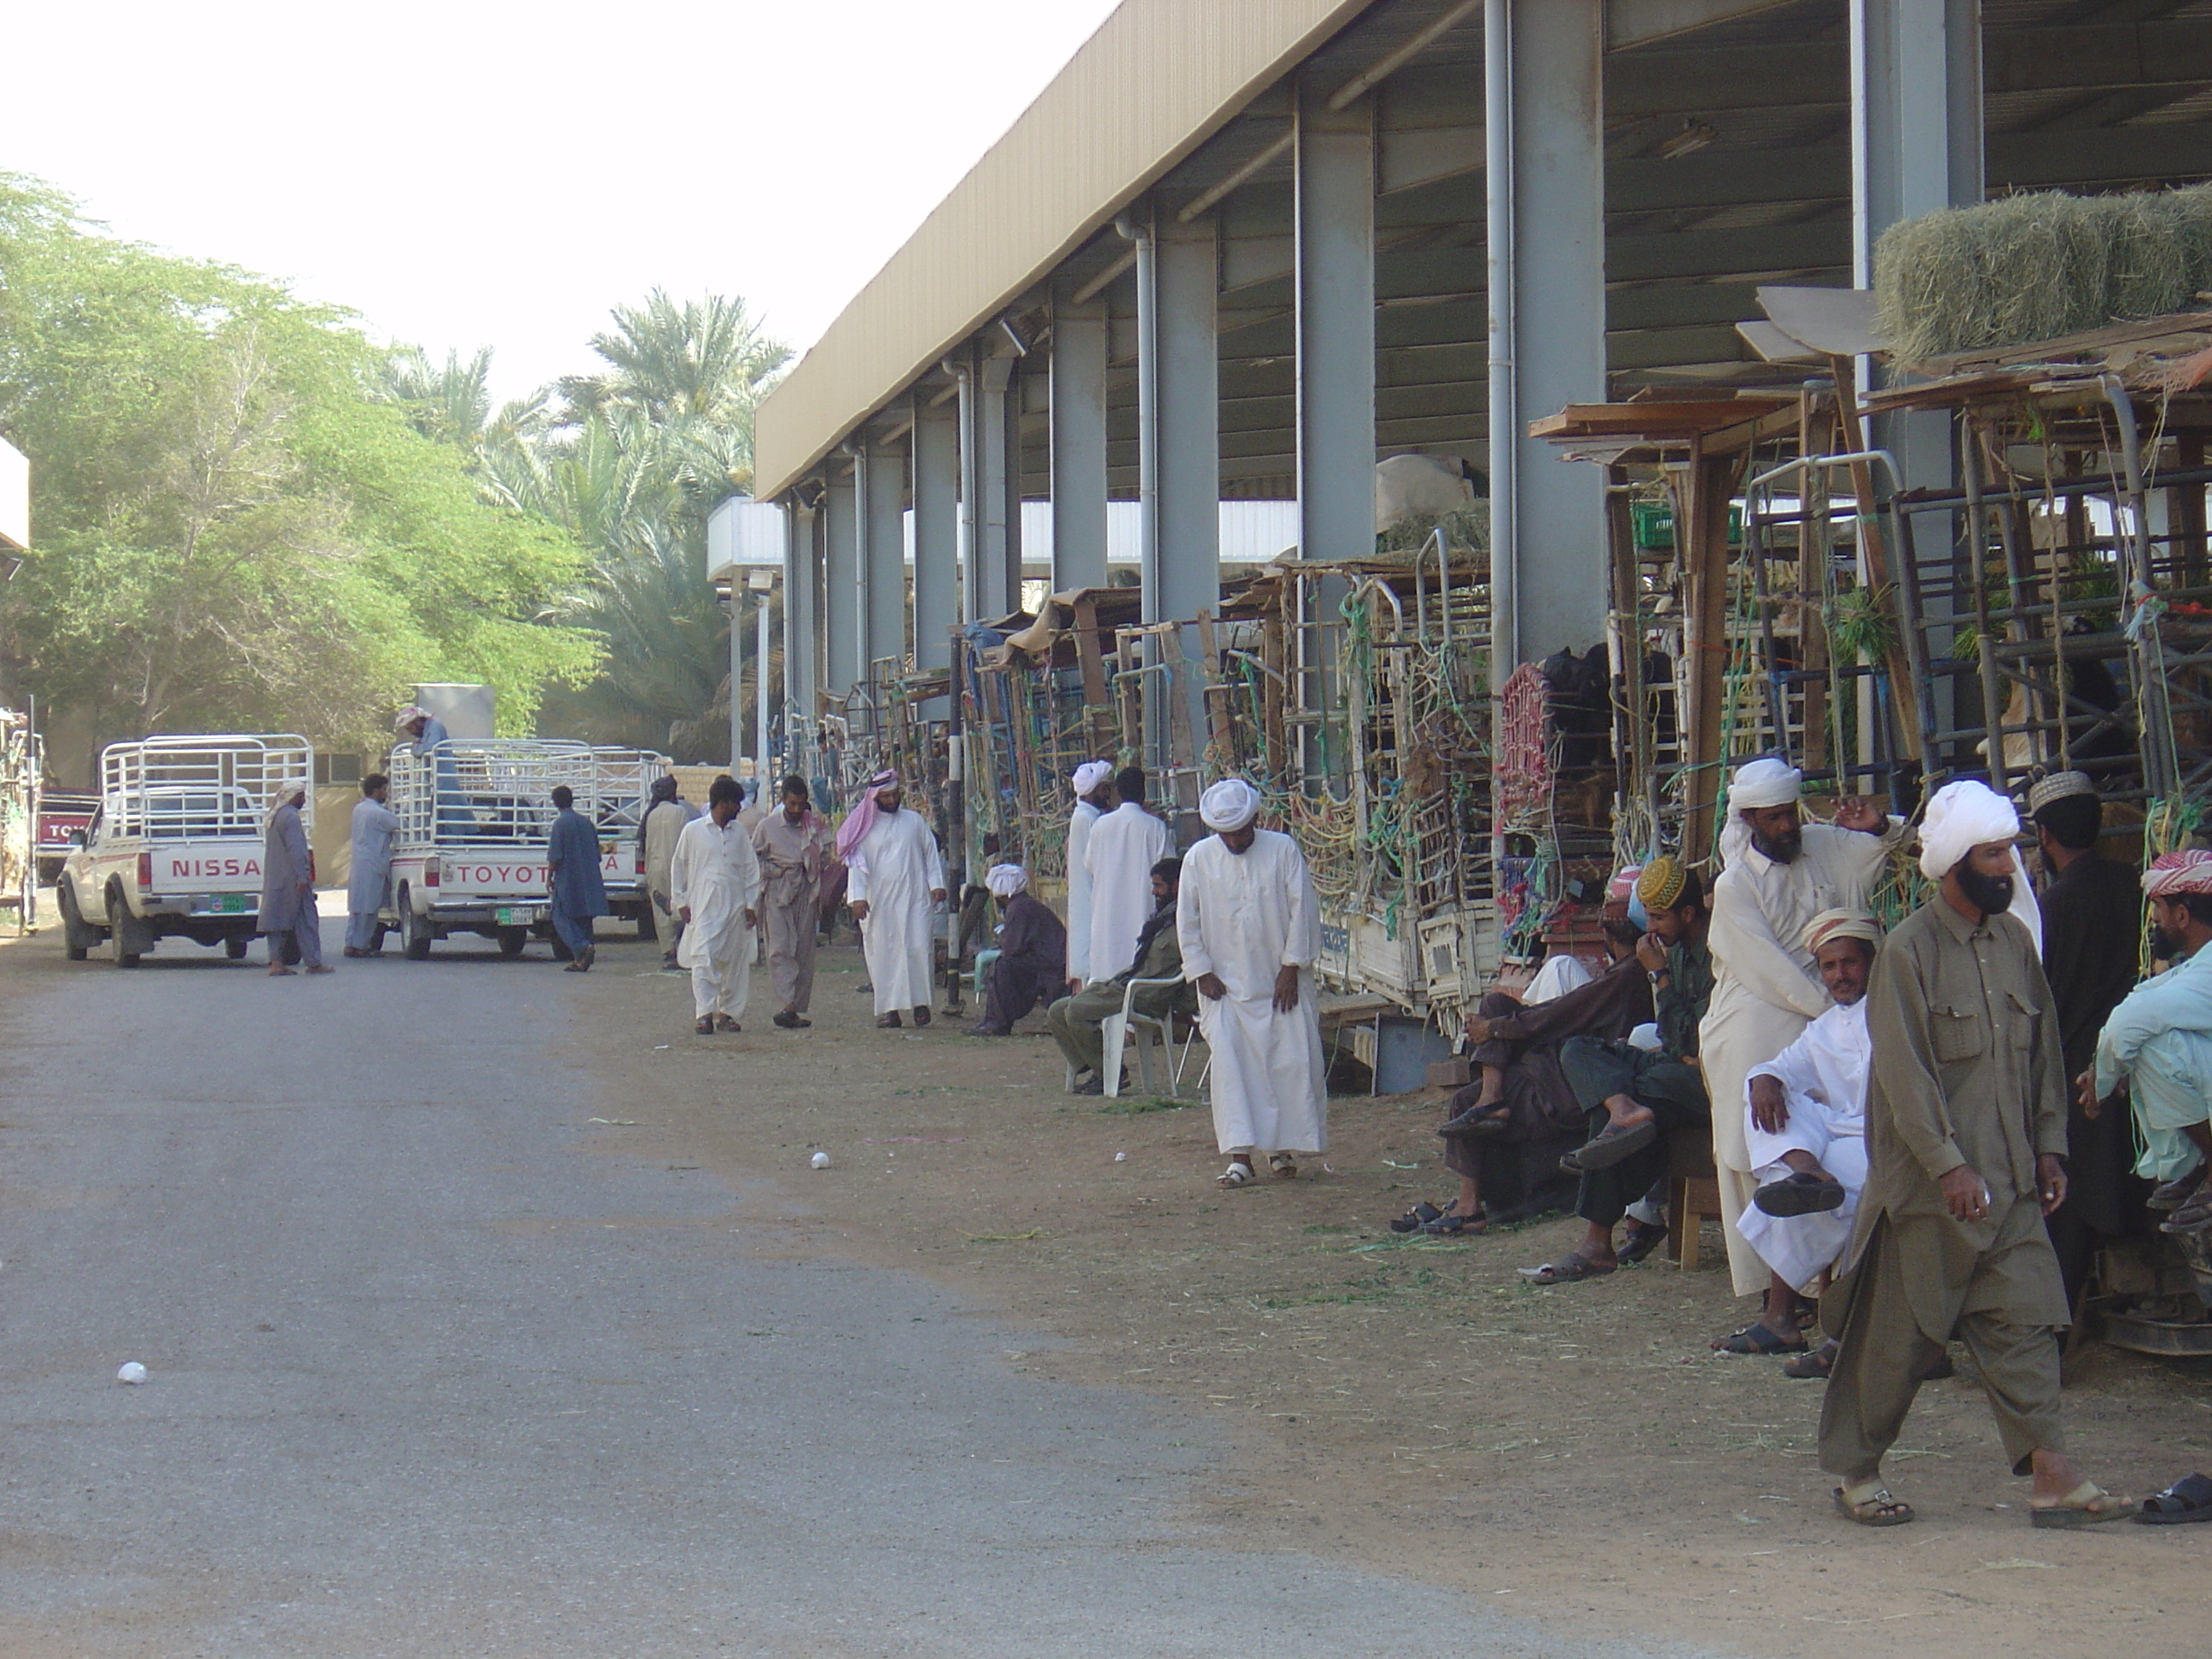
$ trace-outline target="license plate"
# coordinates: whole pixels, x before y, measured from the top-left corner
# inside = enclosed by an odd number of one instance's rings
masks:
[[[508,907],[496,909],[495,915],[495,922],[501,927],[527,925],[529,918],[527,912]]]
[[[246,896],[242,894],[218,895],[216,908],[218,914],[243,914],[246,908]]]

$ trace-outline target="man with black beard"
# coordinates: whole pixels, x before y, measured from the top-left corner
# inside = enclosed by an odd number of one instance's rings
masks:
[[[1870,1060],[1865,1118],[1869,1171],[1844,1269],[1822,1307],[1830,1334],[1839,1341],[1820,1425],[1820,1467],[1844,1480],[1833,1499],[1848,1518],[1865,1526],[1894,1526],[1914,1518],[1911,1507],[1886,1490],[1879,1466],[1899,1435],[1919,1385],[1955,1332],[1972,1356],[2014,1474],[2033,1478],[2028,1507],[2034,1527],[2077,1527],[2128,1517],[2138,1506],[2086,1480],[2064,1455],[2057,1331],[2069,1314],[2044,1218],[2064,1199],[2067,1121],[2057,1013],[2038,957],[2037,923],[2014,842],[2020,823],[2012,805],[1978,781],[1949,783],[1929,804],[1922,832],[1921,870],[1940,891],[1896,928],[1874,966],[1867,996]]]

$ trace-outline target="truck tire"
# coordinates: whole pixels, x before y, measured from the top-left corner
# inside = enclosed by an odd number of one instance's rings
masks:
[[[223,947],[226,957],[232,961],[241,961],[246,957],[252,940],[252,935],[234,933],[226,936],[223,941]]]
[[[132,936],[128,910],[119,887],[110,887],[107,907],[111,920],[108,930],[108,941],[112,959],[118,968],[134,969],[141,964],[142,952],[131,947],[137,942]]]
[[[65,884],[58,889],[57,899],[63,920],[65,957],[71,962],[86,961],[90,949],[100,942],[99,930],[82,921],[71,888]]]
[[[399,890],[398,902],[402,921],[403,954],[408,960],[422,961],[429,957],[433,937],[428,917],[419,915],[413,908],[409,890],[404,887]]]
[[[526,928],[517,927],[501,928],[497,933],[497,942],[502,957],[517,957],[522,955],[529,938]]]

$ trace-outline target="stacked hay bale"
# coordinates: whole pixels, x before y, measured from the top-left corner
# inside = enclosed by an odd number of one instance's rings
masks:
[[[2022,344],[2194,308],[2212,284],[2212,185],[2173,191],[2087,198],[2053,192],[2027,193],[1903,222],[1886,231],[1876,249],[1875,291],[1879,325],[1897,358],[1912,362],[1954,352]]]

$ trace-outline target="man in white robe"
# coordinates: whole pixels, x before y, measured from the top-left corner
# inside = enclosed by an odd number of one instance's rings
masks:
[[[1176,923],[1184,973],[1200,994],[1199,1018],[1212,1055],[1211,1097],[1218,1148],[1232,1160],[1216,1184],[1226,1189],[1255,1182],[1254,1154],[1266,1151],[1276,1177],[1296,1178],[1296,1153],[1326,1151],[1326,1080],[1313,969],[1319,949],[1318,902],[1304,857],[1291,836],[1255,827],[1261,796],[1248,781],[1231,777],[1209,787],[1200,799],[1200,817],[1213,835],[1198,843],[1182,864]]]
[[[684,828],[698,815],[696,808],[682,799],[677,779],[665,775],[654,781],[641,830],[647,890],[658,931],[667,938],[662,964],[670,969],[679,969],[678,952],[683,927],[673,903],[671,875],[677,842]]]
[[[1090,977],[1091,879],[1087,860],[1089,834],[1110,805],[1115,769],[1105,761],[1090,761],[1076,768],[1071,778],[1078,800],[1069,823],[1066,845],[1067,959],[1066,967],[1068,993],[1073,995]]]
[[[1715,987],[1699,1034],[1699,1053],[1709,1097],[1717,1104],[1741,1101],[1751,1067],[1785,1048],[1830,1003],[1802,940],[1808,923],[1827,908],[1864,910],[1888,854],[1904,834],[1904,824],[1860,799],[1840,801],[1834,824],[1802,823],[1798,805],[1802,774],[1781,761],[1760,758],[1739,768],[1729,787],[1720,850],[1725,867],[1714,884],[1708,942],[1715,963]],[[1741,1110],[1718,1109],[1713,1113],[1714,1154],[1735,1294],[1753,1295],[1767,1288],[1769,1270],[1735,1225],[1757,1186]]]
[[[1090,879],[1090,955],[1084,975],[1087,981],[1109,980],[1128,967],[1145,925],[1155,908],[1151,892],[1152,868],[1174,854],[1174,837],[1168,825],[1146,809],[1146,773],[1134,766],[1121,769],[1115,782],[1120,803],[1090,830],[1085,862]]]
[[[838,832],[838,848],[850,871],[847,895],[854,918],[860,923],[879,1029],[899,1029],[904,1011],[911,1010],[917,1027],[930,1024],[934,910],[946,900],[945,879],[936,836],[921,812],[906,808],[898,775],[890,771],[878,775]]]
[[[392,849],[404,827],[401,819],[386,805],[390,780],[381,773],[372,773],[362,780],[362,799],[356,804],[351,818],[348,893],[349,920],[343,953],[348,957],[365,957],[380,953],[381,938],[379,916],[388,897]]]
[[[686,824],[679,836],[670,869],[671,900],[684,925],[678,960],[691,971],[696,1032],[737,1031],[748,999],[761,882],[760,870],[750,833],[738,820],[743,795],[735,780],[724,775],[710,784],[708,812]]]
[[[1867,1171],[1863,1108],[1870,1049],[1864,997],[1879,939],[1877,925],[1865,913],[1835,909],[1814,918],[1803,938],[1833,1003],[1775,1057],[1752,1068],[1740,1106],[1756,1186],[1752,1202],[1730,1225],[1768,1266],[1771,1276],[1765,1308],[1758,1322],[1712,1344],[1717,1349],[1741,1353],[1797,1352],[1806,1346],[1796,1322],[1799,1293],[1836,1260],[1848,1241]]]

